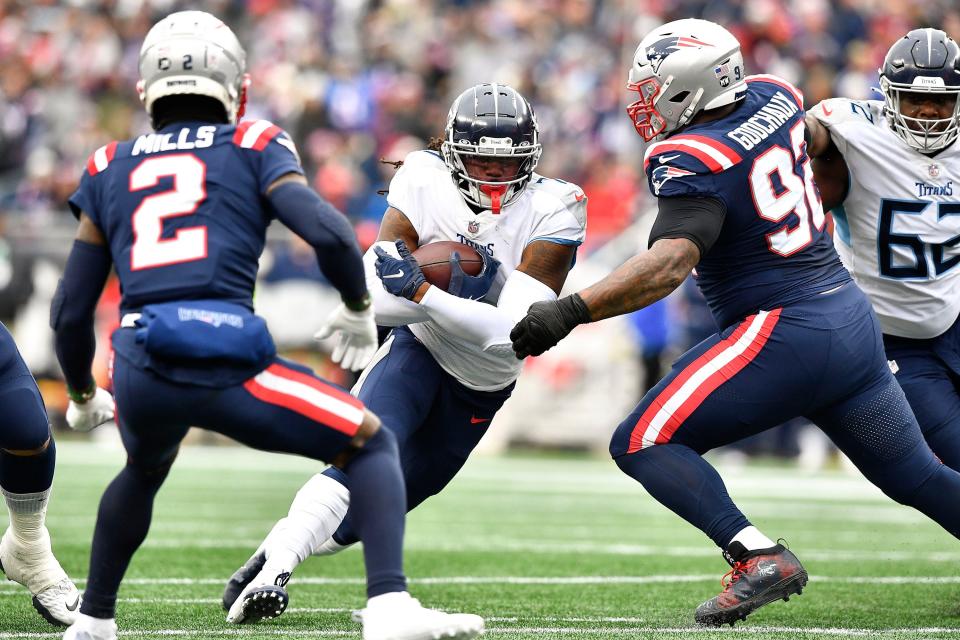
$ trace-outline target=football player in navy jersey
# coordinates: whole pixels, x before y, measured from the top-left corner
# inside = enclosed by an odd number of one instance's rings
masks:
[[[53,554],[45,519],[55,467],[56,448],[41,395],[8,330],[0,324],[0,425],[0,487],[9,515],[9,526],[0,540],[0,569],[7,578],[23,585],[33,594],[33,606],[49,623],[68,626],[76,619],[80,595]]]
[[[368,602],[361,614],[364,640],[407,640],[430,637],[471,638],[483,631],[483,619],[475,615],[445,613],[424,608],[407,593],[401,558],[406,494],[394,435],[360,401],[314,375],[309,369],[278,358],[265,322],[252,312],[252,293],[267,226],[274,217],[310,243],[326,276],[340,292],[344,302],[331,314],[319,335],[340,334],[333,358],[349,369],[362,367],[376,348],[376,329],[357,241],[347,220],[307,186],[295,149],[285,132],[265,120],[240,121],[247,87],[244,50],[228,27],[209,13],[190,11],[171,14],[149,30],[140,52],[140,94],[156,133],[101,147],[91,157],[69,205],[81,223],[50,313],[58,356],[71,392],[69,424],[85,431],[113,417],[111,394],[96,386],[89,372],[94,350],[93,311],[112,264],[122,287],[121,326],[113,335],[116,415],[128,459],[125,467],[104,492],[97,519],[88,580],[80,615],[64,637],[82,640],[113,639],[116,594],[130,559],[148,532],[154,498],[174,461],[180,442],[190,425],[215,430],[257,449],[298,454],[331,462],[350,479],[357,535],[364,543]],[[238,616],[248,621],[280,615],[287,603],[281,576],[275,589],[240,601]]]
[[[943,497],[960,495],[960,474],[945,466],[931,453],[885,359],[879,326],[867,300],[840,263],[829,236],[807,156],[802,95],[776,76],[745,76],[739,42],[720,25],[700,20],[680,20],[655,29],[640,42],[631,68],[629,88],[640,96],[627,110],[639,134],[649,143],[644,161],[651,189],[658,198],[659,213],[651,232],[649,251],[631,259],[597,284],[555,302],[537,302],[511,332],[517,357],[536,356],[553,346],[575,326],[640,309],[674,290],[693,269],[721,330],[683,355],[616,430],[609,448],[619,467],[662,503],[701,530],[719,546],[732,568],[722,593],[699,606],[694,617],[702,624],[734,623],[764,604],[799,593],[809,578],[794,554],[753,527],[731,500],[718,473],[701,457],[703,453],[804,415],[822,428],[872,482],[895,500],[917,508],[960,538],[960,502]]]

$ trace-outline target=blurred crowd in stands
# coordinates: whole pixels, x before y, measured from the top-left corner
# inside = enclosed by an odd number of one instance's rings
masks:
[[[247,117],[268,118],[286,129],[296,142],[311,184],[353,220],[363,243],[372,242],[386,202],[381,195],[394,170],[380,159],[397,160],[442,133],[449,103],[460,91],[478,82],[495,81],[512,84],[532,101],[540,122],[544,152],[538,172],[579,183],[590,198],[586,255],[629,227],[652,203],[642,171],[642,145],[623,109],[633,99],[625,89],[627,71],[639,38],[660,23],[683,17],[702,17],[722,23],[741,39],[749,73],[775,73],[801,86],[809,106],[832,95],[874,99],[878,66],[891,43],[914,26],[935,26],[960,36],[960,4],[953,0],[896,3],[882,0],[155,0],[0,0],[0,319],[9,320],[37,286],[23,266],[31,251],[66,256],[73,223],[66,205],[88,155],[101,144],[149,131],[149,122],[136,97],[139,46],[150,26],[165,14],[182,9],[204,9],[221,17],[234,29],[246,47],[252,81]],[[273,279],[320,278],[311,253],[290,240],[269,260],[266,276]],[[704,327],[695,326],[685,334],[666,330],[678,322],[656,313],[636,321],[647,345],[640,349],[646,368],[650,350],[660,353],[671,342],[687,342]],[[702,313],[681,311],[682,319],[703,322]]]

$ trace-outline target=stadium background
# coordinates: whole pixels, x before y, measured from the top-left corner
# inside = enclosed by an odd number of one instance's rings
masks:
[[[644,246],[652,201],[642,171],[642,144],[624,113],[626,73],[639,37],[661,22],[682,17],[704,17],[727,25],[742,41],[749,71],[779,74],[802,88],[809,106],[830,95],[873,98],[877,67],[890,43],[914,26],[935,25],[960,34],[960,10],[949,0],[897,4],[870,0],[762,0],[678,1],[497,0],[493,1],[233,0],[182,2],[167,0],[0,1],[0,319],[11,327],[29,365],[39,379],[55,424],[61,426],[65,399],[46,321],[50,300],[75,227],[66,205],[89,153],[109,140],[128,138],[150,129],[135,92],[139,46],[150,25],[169,12],[188,8],[210,10],[232,26],[246,47],[252,82],[247,117],[267,118],[284,127],[296,141],[310,184],[351,218],[364,245],[372,241],[386,204],[382,194],[394,170],[380,159],[397,160],[441,132],[450,100],[467,86],[488,80],[510,83],[530,99],[537,113],[545,151],[538,172],[579,183],[589,197],[588,234],[567,288],[586,285]],[[603,450],[612,429],[675,355],[713,331],[713,323],[690,282],[665,302],[633,316],[581,328],[556,350],[530,362],[514,397],[496,421],[484,445],[495,450],[515,441]],[[274,225],[255,301],[285,352],[310,362],[323,374],[348,386],[351,380],[318,352],[309,338],[337,297],[323,282],[309,247]],[[797,451],[797,432],[813,466],[823,462],[824,443],[800,424],[746,447],[790,456]],[[99,316],[98,378],[106,383],[108,335],[116,323],[116,284],[104,295]],[[99,437],[116,440],[106,429]]]

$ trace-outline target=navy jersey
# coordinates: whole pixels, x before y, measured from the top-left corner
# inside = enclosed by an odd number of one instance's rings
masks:
[[[727,212],[718,241],[700,258],[695,275],[719,326],[725,327],[757,311],[785,306],[847,282],[850,278],[833,248],[806,151],[801,93],[787,82],[773,76],[749,76],[748,89],[738,108],[722,119],[685,128],[682,132],[649,146],[645,156],[645,169],[652,192],[659,197],[688,196],[713,196],[725,202]]]
[[[179,123],[129,141],[106,144],[90,156],[78,188],[68,201],[75,215],[85,212],[105,235],[120,280],[123,312],[135,311],[147,304],[174,300],[221,299],[252,307],[252,294],[270,215],[263,196],[269,184],[287,173],[303,173],[294,145],[283,130],[265,120],[249,120],[236,125],[200,123]]]

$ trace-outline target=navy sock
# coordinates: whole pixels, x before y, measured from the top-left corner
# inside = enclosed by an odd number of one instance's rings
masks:
[[[665,444],[652,446],[632,454],[625,455],[614,459],[622,471],[641,483],[648,493],[664,505],[702,531],[722,549],[726,549],[735,535],[750,523],[734,504],[728,494],[722,480],[716,470],[694,451],[687,446],[676,444]]]
[[[149,473],[128,464],[110,484],[101,499],[91,552],[90,570],[81,608],[82,613],[98,618],[113,618],[120,583],[133,555],[146,537],[151,522],[154,499],[169,470],[170,464]]]
[[[398,455],[398,448],[395,436],[387,428],[380,428],[351,461],[345,469],[349,482],[353,526],[362,542],[367,575],[367,596],[370,598],[387,593],[406,590],[406,581],[402,566],[402,549],[406,509],[405,488]]]
[[[0,486],[9,493],[16,494],[27,494],[44,492],[51,487],[54,474],[56,455],[56,445],[51,435],[48,445],[44,451],[36,455],[26,456],[15,455],[0,449]]]

